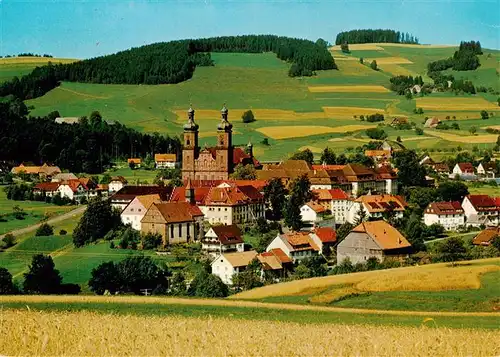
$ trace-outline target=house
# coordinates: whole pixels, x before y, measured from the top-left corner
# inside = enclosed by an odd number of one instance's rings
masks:
[[[257,258],[261,264],[262,268],[262,272],[263,278],[271,279],[277,282],[281,279],[286,277],[288,272],[292,271],[293,267],[293,262],[281,249],[277,248],[259,254]]]
[[[217,145],[214,147],[209,147],[201,148],[198,143],[199,135],[199,126],[194,121],[195,111],[190,107],[188,111],[188,121],[184,124],[183,129],[182,170],[182,179],[201,180],[227,180],[234,171],[235,167],[239,165],[251,165],[257,168],[261,167],[260,163],[253,155],[253,146],[249,142],[245,149],[233,146],[232,135],[232,129],[233,125],[228,121],[228,110],[225,105],[221,111],[221,120],[217,126]]]
[[[439,124],[441,122],[438,118],[435,117],[427,119],[424,125],[424,128],[436,128]]]
[[[219,225],[217,226],[212,226],[205,235],[202,241],[202,250],[209,253],[216,254],[233,251],[242,252],[244,251],[244,243],[240,229],[237,225]]]
[[[394,117],[392,120],[390,125],[394,127],[398,127],[400,125],[404,125],[409,123],[408,120],[408,118],[404,117]]]
[[[407,257],[411,251],[411,245],[399,231],[383,220],[376,221],[364,222],[353,229],[346,237],[346,238],[337,245],[337,262],[340,263],[346,259],[349,259],[354,264],[366,262],[370,257],[374,257],[381,261],[388,258],[402,259]]]
[[[186,243],[202,239],[203,232],[202,225],[204,215],[198,207],[187,202],[164,202],[158,203],[154,202],[149,208],[144,216],[141,220],[141,233],[157,233],[161,235],[164,246],[179,243]]]
[[[135,230],[141,231],[141,221],[144,216],[151,205],[155,202],[161,201],[160,194],[151,194],[149,195],[139,195],[134,198],[123,210],[120,215],[123,224],[127,225],[128,223]]]
[[[432,166],[436,163],[435,162],[430,156],[426,155],[419,161],[419,164],[422,166]]]
[[[487,195],[467,195],[464,199],[462,203],[462,207],[464,211],[467,225],[476,225],[476,222],[481,224],[481,222],[486,223],[485,218],[487,218],[491,224],[497,225],[499,224],[500,206],[500,197],[494,198]]]
[[[385,139],[387,140],[384,140],[380,148],[382,150],[387,150],[391,152],[392,155],[392,153],[401,151],[406,150],[405,146],[401,143],[397,141],[389,140]]]
[[[308,177],[312,189],[331,189],[331,181],[329,175],[323,167],[318,168],[319,164],[315,167],[304,160],[289,160],[276,164],[269,164],[264,166],[262,170],[257,170],[257,179],[269,181],[272,179],[279,178],[285,187],[289,188],[290,184],[296,179],[304,175]]]
[[[219,276],[224,283],[228,285],[232,285],[233,281],[232,282],[233,276],[244,271],[249,264],[257,257],[257,251],[248,251],[244,252],[223,253],[217,256],[211,264],[212,274]]]
[[[127,159],[127,163],[130,167],[130,165],[134,165],[135,168],[139,168],[141,167],[142,159],[140,158],[129,158]]]
[[[31,175],[37,175],[43,178],[51,177],[62,172],[58,166],[50,166],[45,163],[41,166],[26,166],[21,163],[21,165],[12,168],[11,171],[12,174],[19,174],[23,173]]]
[[[491,243],[495,238],[500,236],[500,227],[488,227],[482,231],[477,235],[473,238],[472,243],[475,245],[487,246],[491,245]]]
[[[109,185],[109,192],[112,193],[120,191],[128,182],[127,181],[123,176],[114,176],[116,177],[112,177],[110,182]]]
[[[157,194],[159,195],[161,201],[168,201],[170,196],[172,192],[172,188],[155,185],[147,185],[135,186],[131,185],[129,186],[125,186],[117,192],[113,194],[110,198],[111,203],[112,207],[120,210],[120,213],[135,197],[139,196]]]
[[[57,194],[58,192],[58,188],[60,184],[57,182],[44,182],[36,184],[33,188],[33,191],[34,195],[43,195],[47,197],[51,197]]]
[[[460,202],[456,201],[450,202],[436,202],[430,203],[427,207],[424,212],[424,223],[428,226],[435,224],[439,224],[443,226],[446,230],[457,230],[461,226],[465,225],[465,216],[464,211],[461,206]]]
[[[177,155],[175,154],[168,154],[164,153],[166,154],[155,154],[154,157],[155,163],[155,167],[158,169],[176,168],[178,165],[177,159]]]
[[[472,164],[470,163],[457,163],[454,167],[452,171],[451,177],[453,178],[457,175],[462,176],[469,176],[474,175],[474,168]]]
[[[51,177],[51,182],[59,182],[71,180],[78,180],[78,177],[72,173],[59,173]]]
[[[391,158],[391,151],[389,150],[365,150],[364,154],[365,156],[373,158],[376,161],[386,161]]]
[[[279,235],[270,243],[266,249],[268,252],[274,249],[281,249],[294,263],[303,259],[319,255],[321,251],[308,232],[291,232]]]
[[[336,231],[331,227],[317,227],[309,234],[315,244],[317,245],[322,253],[324,253],[325,249],[329,249],[333,248],[337,241],[336,236]]]
[[[326,189],[322,189],[310,190],[314,196],[314,200],[321,205],[326,209],[330,211],[334,219],[336,224],[342,224],[346,222],[347,214],[349,209],[352,204],[352,202],[348,195],[342,190],[338,188],[328,190]]]
[[[486,163],[480,163],[477,168],[477,174],[481,177],[492,179],[495,179],[496,175],[496,169],[497,171],[496,164],[493,162],[490,162]]]
[[[438,174],[447,176],[451,173],[450,172],[449,166],[445,163],[435,163],[432,167]]]
[[[84,185],[83,185],[79,179],[68,180],[61,182],[58,187],[57,191],[62,197],[66,197],[71,200],[80,201],[84,198],[87,198],[88,188]]]
[[[396,218],[402,218],[407,205],[406,201],[401,196],[393,195],[372,195],[371,194],[358,197],[350,207],[347,215],[347,219],[351,224],[357,221],[359,210],[362,209],[365,213],[365,219],[381,219],[387,214],[392,214]]]
[[[58,124],[64,124],[62,123],[71,124],[78,123],[80,118],[78,117],[59,117],[55,118],[54,122]]]
[[[326,215],[327,211],[322,205],[314,201],[310,201],[303,205],[300,209],[301,219],[304,224],[309,225],[314,225],[319,221],[323,220],[323,216]]]

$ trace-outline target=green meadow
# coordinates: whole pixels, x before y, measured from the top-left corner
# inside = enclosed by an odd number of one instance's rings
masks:
[[[26,102],[33,107],[32,115],[45,115],[54,109],[68,117],[88,115],[94,110],[99,110],[105,119],[119,121],[144,132],[158,132],[170,135],[180,135],[186,116],[182,113],[191,103],[196,110],[218,110],[225,102],[229,109],[229,117],[234,126],[234,144],[243,146],[250,140],[254,143],[256,155],[262,160],[280,160],[303,147],[310,146],[317,150],[329,146],[340,151],[358,146],[368,139],[363,128],[357,128],[355,133],[346,132],[299,136],[291,132],[284,139],[267,136],[270,146],[260,144],[266,136],[258,129],[281,126],[288,132],[292,126],[320,126],[336,128],[346,125],[368,125],[359,119],[359,108],[368,108],[364,111],[384,110],[387,126],[394,116],[406,116],[419,127],[423,127],[425,117],[436,116],[443,120],[457,120],[463,128],[457,135],[473,138],[462,143],[455,137],[444,138],[427,133],[417,139],[414,130],[399,131],[385,127],[390,139],[395,140],[399,135],[407,147],[417,149],[437,149],[451,152],[459,146],[464,149],[493,147],[493,139],[481,139],[487,126],[500,126],[500,111],[492,106],[487,110],[495,115],[487,120],[480,120],[481,104],[473,109],[461,110],[424,109],[424,114],[413,114],[418,97],[407,99],[384,89],[389,87],[391,76],[401,74],[422,75],[427,82],[426,66],[431,61],[452,56],[456,47],[436,48],[380,45],[380,50],[354,50],[349,54],[333,51],[339,70],[319,71],[314,77],[290,78],[287,74],[289,63],[278,60],[273,53],[253,54],[227,53],[213,53],[214,67],[197,67],[192,79],[178,84],[166,85],[107,85],[65,82],[42,97]],[[500,51],[485,50],[480,57],[481,67],[474,71],[462,72],[450,71],[455,77],[470,79],[474,84],[499,89],[497,68],[500,57]],[[200,144],[212,145],[219,116],[214,114],[212,119],[197,118],[200,128]],[[288,114],[278,113],[261,118],[256,114],[256,122],[245,125],[233,110],[289,110]],[[461,95],[465,103],[476,98],[485,98],[485,104],[496,106],[497,95],[479,92],[476,96]],[[451,93],[433,93],[428,97],[445,101],[458,96]],[[374,71],[369,66],[370,59],[379,59],[379,71]],[[379,86],[379,90],[366,91],[355,86]],[[328,89],[329,86],[348,86],[353,86],[348,90]],[[472,125],[477,127],[476,139],[467,131]],[[334,109],[325,111],[325,107],[347,108],[347,114]],[[309,87],[325,86],[321,91],[310,91]],[[293,111],[304,116],[294,116]],[[366,61],[360,64],[360,57]]]

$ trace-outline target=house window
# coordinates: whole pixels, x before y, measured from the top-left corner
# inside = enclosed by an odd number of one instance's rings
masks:
[[[190,234],[190,224],[188,221],[187,226],[187,235],[189,238]]]
[[[178,227],[178,234],[180,238],[182,235],[182,224],[179,224]]]
[[[174,236],[174,226],[173,223],[170,227],[170,235],[172,239]]]

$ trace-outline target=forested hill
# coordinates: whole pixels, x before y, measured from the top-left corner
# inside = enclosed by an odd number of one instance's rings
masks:
[[[57,86],[60,81],[68,81],[110,84],[157,84],[178,83],[191,78],[196,66],[213,65],[209,52],[244,52],[251,53],[274,52],[279,59],[292,63],[289,72],[289,76],[310,76],[317,70],[337,69],[335,63],[326,46],[308,40],[268,35],[247,35],[243,36],[219,37],[193,40],[186,40],[158,43],[134,48],[114,54],[68,64],[49,65],[37,68],[27,75],[20,79],[16,78],[0,86],[0,97],[9,95],[13,95],[23,100],[39,97]]]
[[[336,45],[340,45],[346,43],[350,44],[373,43],[395,43],[418,44],[419,40],[411,34],[388,29],[360,29],[356,30],[352,30],[339,33],[336,38]]]

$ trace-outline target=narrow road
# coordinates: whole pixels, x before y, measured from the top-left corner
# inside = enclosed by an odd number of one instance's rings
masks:
[[[43,223],[54,224],[76,216],[84,212],[87,206],[83,205],[79,207],[66,213],[59,215],[42,222],[22,228],[5,233],[0,235],[1,240],[6,234],[10,233],[16,236],[34,231]]]

